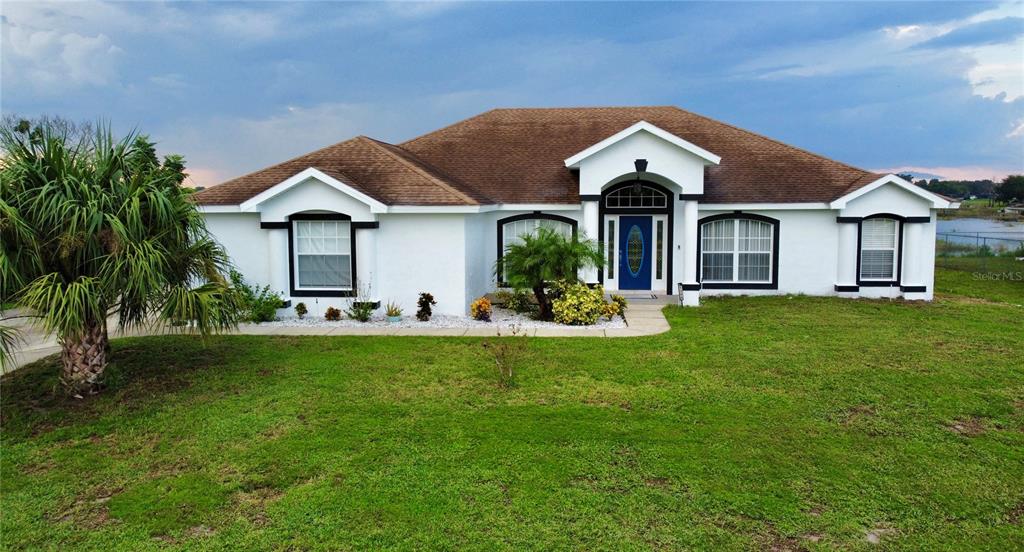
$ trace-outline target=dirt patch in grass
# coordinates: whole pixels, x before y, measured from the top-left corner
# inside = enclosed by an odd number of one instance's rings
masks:
[[[875,545],[881,544],[884,539],[894,536],[897,532],[895,529],[887,526],[879,526],[865,532],[864,540],[870,544]]]
[[[269,524],[271,520],[266,511],[267,507],[277,501],[283,496],[284,492],[278,489],[271,487],[261,487],[249,491],[234,493],[233,500],[239,513],[256,527],[263,527]]]
[[[971,437],[978,436],[986,432],[986,427],[982,418],[975,416],[961,418],[948,425],[947,428],[951,431],[960,435]]]
[[[665,477],[650,477],[645,479],[645,485],[649,487],[662,488],[666,488],[670,486],[670,480]]]
[[[773,524],[768,523],[766,532],[756,539],[759,549],[774,552],[805,552],[809,550],[800,539],[795,537],[782,535]]]
[[[1010,524],[1017,525],[1021,525],[1022,521],[1024,521],[1024,502],[1020,502],[1008,512],[1007,519]]]
[[[843,414],[841,418],[841,424],[845,426],[850,426],[861,420],[868,419],[874,417],[876,413],[873,407],[869,405],[860,404],[848,408]]]

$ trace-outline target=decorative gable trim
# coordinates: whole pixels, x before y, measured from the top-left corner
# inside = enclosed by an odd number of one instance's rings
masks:
[[[832,201],[829,205],[831,209],[844,209],[849,202],[887,184],[892,184],[931,203],[933,209],[958,208],[960,204],[921,188],[893,174],[888,174],[854,191],[844,195]]]
[[[384,213],[388,210],[387,205],[371,197],[349,185],[313,167],[309,167],[240,204],[238,210],[242,212],[254,212],[259,205],[309,179],[314,179],[323,183],[369,206],[372,213]]]
[[[641,131],[645,131],[703,159],[708,164],[718,165],[722,161],[720,157],[700,147],[654,125],[646,121],[641,121],[589,147],[565,160],[565,166],[571,169],[578,169],[581,162],[585,159]]]

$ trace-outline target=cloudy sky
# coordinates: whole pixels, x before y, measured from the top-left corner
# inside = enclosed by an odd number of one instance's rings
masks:
[[[906,170],[949,178],[997,178],[1024,170],[1024,3],[657,3],[429,3],[23,3],[6,0],[0,4],[2,19],[0,106],[4,114],[55,115],[88,120],[103,118],[121,132],[137,128],[158,140],[160,152],[185,154],[195,184],[208,185],[359,134],[397,142],[494,107],[674,104],[865,168],[889,171]]]

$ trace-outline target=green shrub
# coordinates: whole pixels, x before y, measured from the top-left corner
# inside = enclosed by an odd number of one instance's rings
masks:
[[[528,292],[522,289],[516,289],[511,291],[507,290],[502,290],[495,293],[495,297],[502,305],[506,309],[511,310],[517,313],[531,313],[537,311],[536,306]]]
[[[594,325],[600,317],[606,314],[606,304],[604,300],[604,291],[602,285],[591,288],[584,284],[578,283],[562,283],[551,287],[558,290],[559,295],[553,302],[554,320],[560,324],[573,325]]]
[[[307,306],[303,302],[299,302],[301,303],[296,304],[294,308],[296,314],[299,319],[303,319],[308,312]]]
[[[354,300],[345,311],[346,315],[350,318],[364,323],[369,321],[376,308],[375,304],[369,301],[365,301]]]
[[[269,285],[259,288],[249,285],[238,271],[232,270],[230,276],[233,287],[237,290],[239,298],[239,319],[257,323],[271,321],[276,319],[276,310],[283,307],[284,303],[278,293],[271,291]]]
[[[416,318],[420,321],[429,321],[432,315],[432,305],[436,305],[436,302],[432,294],[425,292],[421,292],[417,303],[418,307],[416,314]]]
[[[328,306],[325,312],[325,319],[328,321],[339,321],[341,317],[341,311],[334,307]]]

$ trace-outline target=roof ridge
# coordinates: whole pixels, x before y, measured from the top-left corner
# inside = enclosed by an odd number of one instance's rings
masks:
[[[483,116],[498,110],[500,108],[493,108],[484,112],[459,120],[440,128],[418,135],[410,139],[404,141],[399,144],[391,144],[399,147],[421,139],[434,134],[440,133],[458,125]]]
[[[356,138],[349,138],[300,155],[288,159],[235,177],[217,184],[212,185],[197,193],[198,194],[206,191],[235,181],[246,177],[256,175],[265,171],[317,154],[355,139]]]
[[[401,157],[388,149],[385,145],[395,147],[399,147],[392,144],[387,143],[362,135],[355,138],[369,143],[374,147],[380,150],[393,159],[434,183],[444,188],[450,192],[468,202],[475,204],[480,204],[480,201],[454,186],[430,174],[422,168],[408,160]],[[407,153],[418,160],[418,157],[408,152]],[[400,148],[404,152],[407,150]]]
[[[763,139],[817,158],[832,162],[863,173],[870,174],[872,172],[826,156],[782,141],[738,126],[675,106],[669,106],[681,112],[701,118],[739,131]],[[858,179],[863,176],[862,174]]]

